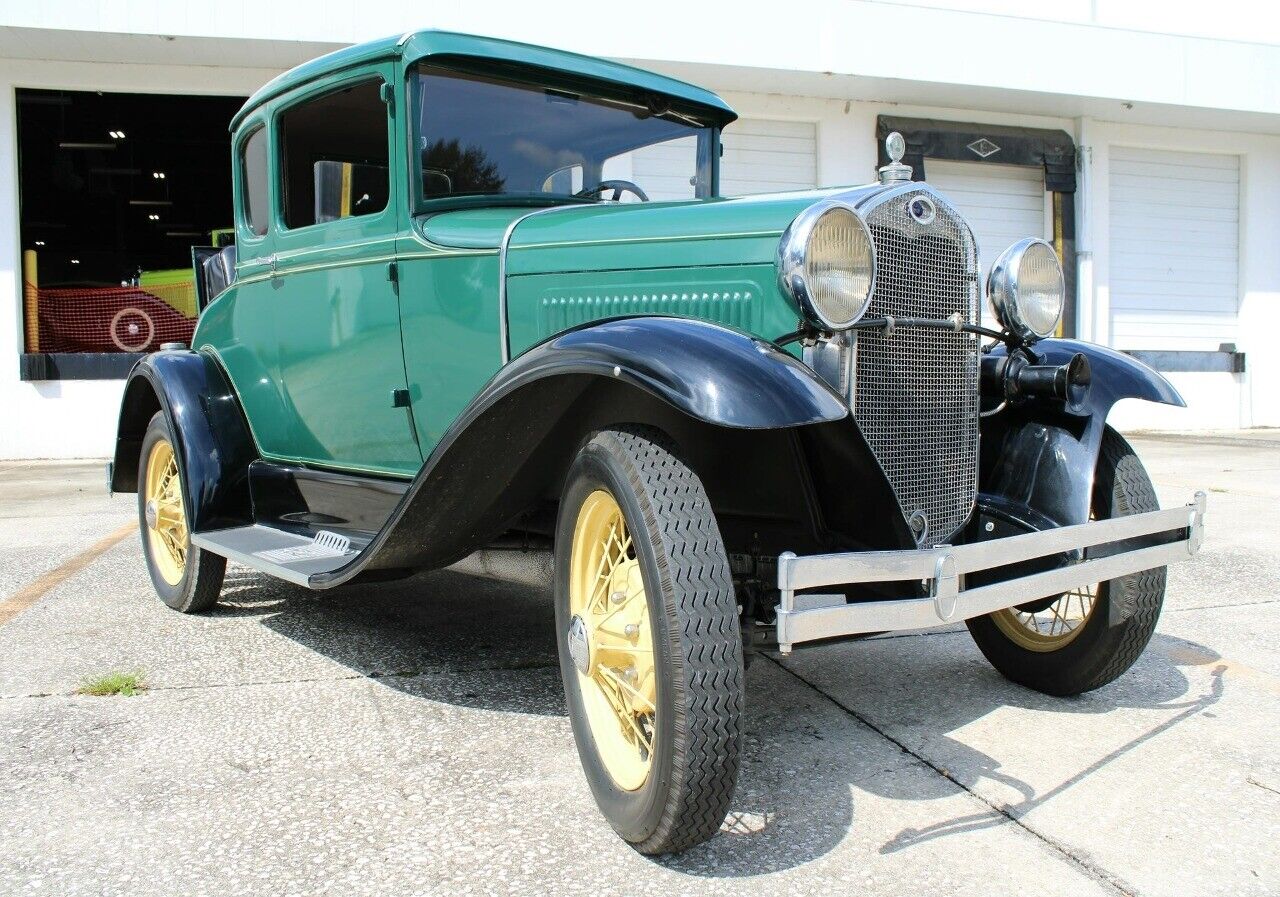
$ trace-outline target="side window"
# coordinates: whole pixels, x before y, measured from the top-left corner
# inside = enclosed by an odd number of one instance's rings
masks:
[[[380,96],[380,80],[362,82],[296,105],[283,112],[279,119],[283,183],[281,192],[285,225],[291,228],[380,212],[387,207],[390,191],[387,109]]]
[[[243,186],[244,216],[248,228],[254,235],[261,236],[266,234],[268,225],[268,207],[267,190],[268,178],[266,129],[259,126],[242,145],[242,154],[241,165]]]

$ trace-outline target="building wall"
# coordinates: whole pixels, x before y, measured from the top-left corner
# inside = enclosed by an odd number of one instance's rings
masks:
[[[1081,277],[1082,307],[1090,312],[1081,332],[1086,338],[1110,345],[1110,249],[1109,182],[1111,150],[1118,146],[1193,152],[1238,154],[1241,162],[1239,240],[1239,350],[1246,353],[1246,373],[1172,373],[1167,375],[1188,402],[1187,410],[1136,402],[1124,402],[1115,413],[1116,424],[1128,428],[1225,428],[1280,425],[1280,356],[1272,344],[1280,330],[1280,254],[1276,250],[1277,234],[1276,209],[1280,207],[1280,137],[1244,133],[1141,126],[1095,121],[1077,122],[1077,142],[1088,147],[1082,220],[1088,223],[1078,242],[1078,248],[1092,253],[1091,277]]]
[[[1081,260],[1082,334],[1105,344],[1109,339],[1108,167],[1110,147],[1117,145],[1237,153],[1241,156],[1240,263],[1241,349],[1247,353],[1249,369],[1245,374],[1170,374],[1192,406],[1185,410],[1128,403],[1117,410],[1116,420],[1125,427],[1224,427],[1280,424],[1280,353],[1269,352],[1264,342],[1280,323],[1280,253],[1274,252],[1274,210],[1280,197],[1280,137],[1234,132],[1128,125],[1096,120],[942,106],[910,105],[725,90],[724,95],[744,118],[815,122],[817,130],[818,180],[820,184],[856,184],[873,179],[876,164],[875,121],[879,113],[1068,130],[1087,148],[1078,196]],[[16,378],[21,341],[21,274],[19,263],[14,88],[19,87],[245,95],[277,73],[277,69],[0,60],[0,404],[6,423],[0,430],[0,457],[101,457],[110,454],[122,382],[102,381],[18,382]]]
[[[50,458],[107,457],[112,450],[123,381],[72,381],[20,382],[17,376],[23,343],[15,89],[20,87],[77,90],[247,95],[278,72],[274,70],[121,64],[99,64],[0,59],[0,415],[0,458]]]

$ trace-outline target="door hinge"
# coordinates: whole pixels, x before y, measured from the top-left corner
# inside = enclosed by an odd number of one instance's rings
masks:
[[[397,408],[406,408],[410,407],[410,391],[406,388],[393,388],[391,392],[392,396],[392,407]]]
[[[398,286],[399,279],[398,272],[398,266],[397,262],[393,261],[387,264],[387,278],[390,283]]]
[[[379,94],[382,101],[388,106],[389,112],[393,111],[394,103],[394,92],[393,85],[388,82],[383,82],[380,87]]]

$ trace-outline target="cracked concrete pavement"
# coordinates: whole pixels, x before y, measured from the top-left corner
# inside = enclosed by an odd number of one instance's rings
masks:
[[[765,888],[771,893],[1161,895],[1280,894],[1280,763],[1274,743],[1280,717],[1280,432],[1188,437],[1171,434],[1134,437],[1166,505],[1185,502],[1196,487],[1210,491],[1209,539],[1197,560],[1172,569],[1165,612],[1151,646],[1132,671],[1113,685],[1076,699],[1052,699],[1004,681],[985,662],[962,627],[892,635],[762,659],[750,668],[745,761],[732,813],[718,839],[676,858],[648,860],[623,845],[598,815],[581,774],[560,695],[550,600],[545,593],[443,573],[313,594],[233,566],[217,611],[182,617],[154,598],[133,533],[63,577],[58,571],[134,516],[133,496],[105,496],[101,465],[0,463],[0,605],[41,593],[0,627],[0,894],[730,894]],[[133,699],[74,696],[83,677],[115,670],[141,670],[152,688]]]

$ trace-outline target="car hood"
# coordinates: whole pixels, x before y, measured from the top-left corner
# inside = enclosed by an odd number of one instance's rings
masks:
[[[519,222],[510,238],[507,271],[513,275],[627,269],[770,263],[775,259],[779,237],[796,215],[810,204],[838,193],[855,199],[881,188],[874,185],[698,201],[578,205],[557,207]],[[453,211],[432,215],[420,224],[424,238],[436,245],[465,249],[498,249],[509,227],[531,211],[527,208],[502,207]]]

